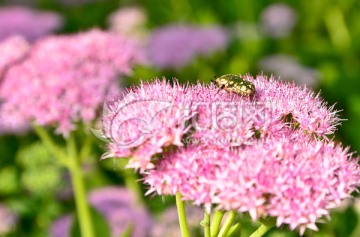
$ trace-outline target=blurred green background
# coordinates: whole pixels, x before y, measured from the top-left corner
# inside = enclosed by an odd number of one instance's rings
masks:
[[[143,80],[150,80],[155,77],[177,78],[182,82],[195,82],[199,80],[208,83],[213,76],[229,73],[250,73],[255,75],[262,71],[289,80],[293,80],[300,84],[307,83],[327,101],[329,105],[335,104],[335,108],[343,120],[334,137],[355,152],[360,151],[360,1],[356,0],[273,1],[231,0],[220,1],[192,0],[171,0],[167,1],[155,0],[132,1],[94,0],[83,1],[39,0],[7,0],[1,0],[0,7],[16,4],[30,6],[37,9],[53,11],[64,16],[64,26],[56,33],[69,33],[82,31],[96,27],[105,29],[109,27],[108,16],[119,8],[134,6],[142,8],[147,18],[143,29],[149,33],[158,28],[167,24],[178,23],[203,26],[212,25],[220,25],[229,32],[230,40],[227,48],[206,56],[195,57],[183,67],[174,69],[160,69],[150,66],[137,66],[132,74],[121,81],[124,86],[136,84]],[[66,172],[59,167],[39,142],[37,137],[30,132],[22,135],[0,135],[0,202],[11,208],[17,215],[17,222],[10,232],[3,236],[49,236],[48,231],[53,221],[64,213],[74,210],[73,200],[65,197],[70,190]],[[92,155],[88,159],[88,183],[91,188],[101,187],[109,185],[124,185],[127,171],[121,170],[122,164],[117,163],[115,168],[112,159],[99,162],[99,158],[104,152],[104,143],[92,135]],[[306,232],[306,236],[349,236],[356,237],[360,226],[360,208],[348,203],[342,209],[334,210],[331,215],[331,220],[319,225],[320,232]],[[173,198],[145,197],[147,205],[153,215],[160,213],[168,206],[173,204]],[[271,6],[275,12],[272,17],[283,14],[289,15],[285,23],[280,21],[284,29],[276,29],[276,19],[271,27]],[[274,230],[266,235],[275,237],[288,236],[298,236],[286,228]],[[248,227],[244,227],[246,233],[255,228],[255,224],[248,222]],[[275,6],[286,6],[285,14]],[[294,62],[289,67],[288,62]]]

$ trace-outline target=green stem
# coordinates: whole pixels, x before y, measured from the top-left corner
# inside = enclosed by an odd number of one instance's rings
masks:
[[[262,223],[260,227],[254,232],[249,236],[252,237],[260,237],[262,236],[268,231],[275,226],[275,223]]]
[[[204,208],[204,218],[201,222],[202,227],[203,225],[205,237],[210,237],[210,215]]]
[[[239,237],[241,236],[241,224],[242,223],[238,222],[229,229],[227,237],[228,236],[233,236],[237,233],[240,233]]]
[[[33,123],[33,128],[36,133],[41,140],[47,148],[58,160],[58,162],[62,164],[63,165],[67,165],[67,156],[65,152],[56,144],[46,130],[41,126],[34,124]]]
[[[179,193],[177,193],[176,196],[176,202],[178,214],[180,228],[182,236],[183,237],[190,237],[188,227],[186,218],[186,214],[185,210],[184,203],[182,200],[182,195]]]
[[[80,161],[82,161],[87,158],[87,155],[88,157],[91,152],[91,148],[92,142],[91,136],[88,134],[86,134],[86,137],[84,142],[80,151],[79,158]]]
[[[136,180],[138,179],[136,175],[133,171],[133,170],[128,169],[124,169],[123,172],[125,181],[125,185],[127,189],[131,191],[135,196],[135,203],[141,206],[145,206],[145,203],[144,203],[142,190],[138,181]]]
[[[77,214],[80,226],[81,234],[82,237],[95,237],[93,229],[93,225],[91,217],[90,208],[87,201],[86,191],[83,172],[81,168],[81,164],[78,159],[76,145],[74,137],[70,135],[70,136],[67,140],[67,149],[69,156],[69,171],[71,175],[71,179],[74,192]]]
[[[81,237],[95,237],[94,235],[92,221],[90,214],[90,208],[89,208],[86,196],[86,191],[83,174],[80,165],[79,158],[77,155],[77,150],[75,140],[73,135],[71,133],[67,140],[67,145],[66,149],[67,153],[62,150],[43,127],[33,124],[34,130],[39,137],[52,154],[57,158],[59,163],[65,166],[69,171],[71,176],[71,180],[74,192],[76,207],[80,225],[81,233]]]
[[[118,167],[121,169],[123,176],[126,188],[132,192],[134,194],[135,198],[135,203],[141,206],[145,207],[145,203],[143,197],[142,189],[137,177],[136,173],[134,173],[133,169],[129,169],[125,168],[126,164],[127,164],[128,160],[123,158],[111,158],[117,161],[119,165]],[[114,170],[115,168],[115,162],[114,164]]]
[[[228,215],[222,227],[218,236],[219,237],[226,237],[229,230],[237,214],[235,211],[230,211],[228,214]]]
[[[225,212],[226,211],[217,210],[219,211],[215,211],[215,212],[212,219],[210,228],[211,236],[212,237],[216,237],[219,231],[220,225]]]

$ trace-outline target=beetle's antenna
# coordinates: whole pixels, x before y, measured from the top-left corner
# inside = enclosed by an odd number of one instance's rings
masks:
[[[213,80],[217,78],[215,74],[214,77],[213,75],[214,79],[209,80],[214,83],[215,83],[215,80]]]

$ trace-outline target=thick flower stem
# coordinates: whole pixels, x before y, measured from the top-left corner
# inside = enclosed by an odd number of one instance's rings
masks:
[[[241,229],[242,227],[240,222],[238,222],[229,229],[227,237],[228,236],[234,236],[236,232],[237,233],[240,233],[240,235],[237,236],[239,237],[241,236]]]
[[[261,226],[254,232],[249,236],[252,237],[260,237],[262,236],[268,231],[275,226],[275,223],[271,222],[272,223],[265,223],[263,222]]]
[[[82,237],[95,237],[94,235],[92,221],[88,204],[86,196],[86,191],[85,187],[83,174],[80,165],[79,158],[77,155],[77,151],[75,142],[74,137],[70,135],[67,139],[67,146],[66,152],[59,146],[56,143],[44,128],[40,126],[33,124],[34,130],[39,137],[43,143],[55,157],[60,164],[64,166],[69,170],[70,174],[75,197],[75,201],[80,227]]]
[[[210,237],[210,215],[204,208],[204,218],[201,222],[202,227],[203,225],[205,237]]]
[[[222,227],[218,236],[219,237],[226,237],[229,230],[230,229],[233,222],[237,214],[235,211],[230,211],[228,214],[228,215]]]
[[[67,146],[69,157],[69,170],[71,177],[72,184],[74,192],[77,214],[80,226],[81,234],[82,237],[95,237],[93,229],[93,225],[91,217],[90,208],[87,201],[87,198],[83,172],[81,168],[81,164],[78,159],[76,150],[76,146],[75,141],[73,136],[69,136]]]
[[[184,203],[182,200],[182,195],[179,193],[177,193],[176,196],[176,203],[178,214],[180,228],[182,236],[183,237],[190,237],[188,227],[186,218],[186,214],[185,210]]]
[[[225,213],[225,211],[218,210],[217,212],[216,210],[211,221],[210,231],[211,233],[211,237],[216,237],[218,235],[221,222],[223,217]]]

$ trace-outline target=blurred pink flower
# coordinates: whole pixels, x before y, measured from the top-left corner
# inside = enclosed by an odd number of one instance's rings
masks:
[[[74,128],[74,123],[80,120],[87,122],[94,120],[97,115],[97,111],[111,88],[116,88],[118,75],[130,73],[132,65],[143,60],[142,52],[136,43],[117,35],[96,30],[87,32],[74,35],[49,37],[36,42],[24,60],[8,69],[3,79],[0,89],[0,95],[3,102],[0,112],[8,123],[34,120],[38,125],[56,125],[59,133],[66,135]]]
[[[280,37],[284,37],[288,35],[295,26],[297,20],[297,16],[295,11],[289,6],[285,4],[281,3],[275,3],[265,8],[261,14],[261,27],[265,34],[275,38]]]
[[[145,28],[146,20],[147,22],[147,17],[145,11],[139,7],[132,6],[130,7],[122,7],[112,13],[108,19],[110,30],[120,33],[120,34],[135,38],[142,41],[146,38],[148,33]]]
[[[29,52],[31,47],[29,43],[21,36],[14,36],[0,42],[0,87],[3,80],[4,74],[5,76],[6,71],[14,65],[20,63],[27,56]],[[23,118],[16,118],[7,120],[7,117],[5,113],[2,109],[2,105],[3,101],[0,100],[0,134],[9,133],[20,133],[27,130],[29,126],[24,120]],[[0,93],[0,99],[2,96]]]
[[[158,29],[150,36],[148,48],[148,56],[151,64],[160,68],[177,68],[182,67],[189,63],[196,55],[207,55],[219,50],[226,48],[228,41],[228,37],[226,31],[222,28],[215,26],[209,27],[205,27],[181,25],[169,25]]]
[[[1,204],[0,205],[0,233],[1,237],[3,234],[4,236],[15,228],[16,224],[17,224],[18,218],[16,214],[5,206]]]
[[[8,68],[15,63],[19,62],[20,60],[24,58],[29,51],[30,47],[30,46],[27,41],[23,38],[19,36],[16,36],[9,38],[6,40],[0,42],[0,53],[1,57],[0,58],[0,83],[1,81],[2,75],[4,74],[7,68]]]
[[[11,6],[0,8],[0,40],[4,39],[8,37],[16,35],[20,35],[24,37],[28,40],[32,41],[49,34],[54,31],[58,29],[62,26],[62,20],[61,16],[55,13],[51,12],[43,12],[26,7],[22,6]]]

